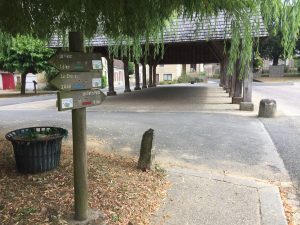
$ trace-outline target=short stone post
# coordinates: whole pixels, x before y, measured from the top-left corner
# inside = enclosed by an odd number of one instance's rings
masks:
[[[271,99],[262,99],[260,102],[259,108],[259,112],[258,116],[260,117],[271,118],[275,117],[275,116],[277,109],[277,105],[275,100]]]
[[[152,150],[153,147],[154,131],[153,129],[149,129],[143,134],[140,151],[140,154],[138,162],[138,168],[142,170],[143,171],[151,170],[153,166],[152,164],[154,160],[155,154]]]

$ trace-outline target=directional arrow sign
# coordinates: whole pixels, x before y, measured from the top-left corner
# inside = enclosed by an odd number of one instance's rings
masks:
[[[106,97],[106,96],[102,91],[98,89],[93,89],[95,90],[83,90],[66,92],[62,91],[63,92],[58,92],[58,111],[61,111],[75,109],[94,106],[99,105],[103,102]]]
[[[101,87],[101,80],[100,75],[102,75],[98,72],[61,72],[60,74],[53,79],[50,83],[59,89],[64,91],[71,90],[84,90],[93,88],[97,88]]]
[[[102,69],[102,65],[101,60],[102,55],[98,53],[88,53],[74,52],[70,52],[58,51],[55,55],[50,58],[48,62],[53,66],[59,70],[61,71],[65,71],[88,72],[96,69],[97,70]]]

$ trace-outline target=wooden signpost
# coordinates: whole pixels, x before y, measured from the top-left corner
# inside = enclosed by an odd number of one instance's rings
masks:
[[[102,55],[101,54],[93,53],[71,52],[59,51],[57,53],[50,58],[49,63],[60,71],[67,71],[82,72],[86,72],[94,70],[102,70],[102,66],[101,59]]]
[[[78,90],[85,90],[93,88],[100,88],[101,86],[101,80],[99,72],[61,72],[60,74],[53,79],[50,83],[59,89],[63,91]]]
[[[88,53],[84,53],[84,35],[80,32],[69,32],[69,46],[70,52],[59,52],[52,57],[48,62],[61,71],[57,77],[53,79],[52,84],[59,88],[57,105],[59,111],[68,110],[72,110],[72,125],[73,147],[74,184],[74,206],[75,212],[74,219],[78,221],[85,221],[88,217],[88,188],[87,165],[87,157],[86,142],[87,138],[86,131],[86,107],[98,105],[102,103],[106,96],[99,88],[101,85],[102,63],[100,54]]]
[[[58,92],[58,110],[61,111],[86,107],[92,107],[90,106],[100,105],[104,100],[106,96],[105,95],[101,90],[97,89],[93,90],[83,90],[68,92]]]
[[[101,87],[101,78],[102,66],[101,55],[93,53],[71,52],[66,52],[58,51],[48,62],[60,71],[60,72],[50,83],[56,87],[60,90],[57,95],[57,106],[59,111],[75,109],[94,106],[102,103],[106,96],[101,90],[97,89]]]

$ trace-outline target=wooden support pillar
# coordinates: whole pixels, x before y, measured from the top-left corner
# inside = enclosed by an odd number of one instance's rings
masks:
[[[225,64],[223,59],[220,63],[220,81],[219,85],[220,87],[224,87],[225,85]]]
[[[225,55],[223,60],[224,66],[223,64],[224,69],[223,67],[224,71],[224,87],[223,85],[224,91],[225,89],[227,93],[228,93],[230,85],[230,79],[231,79],[229,75],[227,73],[229,61],[229,59],[227,55]]]
[[[246,77],[244,79],[244,83],[243,81],[244,86],[243,91],[243,101],[246,102],[252,102],[252,87],[253,77],[252,66],[249,66],[249,67],[246,72],[247,72]]]
[[[236,83],[237,77],[237,73],[236,69],[234,69],[233,74],[231,76],[231,84],[230,88],[229,97],[233,97],[234,96]]]
[[[129,80],[129,76],[128,65],[128,60],[126,57],[123,61],[124,65],[124,76],[125,84],[125,88],[124,92],[126,93],[127,92],[131,92]]]
[[[228,74],[226,74],[226,93],[227,93],[231,94],[230,93],[232,82],[232,76]]]
[[[157,63],[153,64],[153,85],[151,86],[156,87],[157,83],[156,85],[156,70],[157,64],[155,64]]]
[[[77,109],[72,109],[72,122],[73,144],[73,155],[74,177],[74,186],[75,220],[82,221],[86,220],[88,216],[87,214],[88,204],[88,188],[87,165],[86,137],[86,108],[81,108]],[[83,33],[79,32],[69,32],[69,48],[71,52],[84,52],[84,40]]]
[[[149,82],[148,87],[153,87],[153,81],[152,83],[153,73],[153,66],[150,62],[149,65]]]
[[[139,67],[139,63],[135,62],[135,86],[134,90],[141,90],[140,84],[140,80]]]
[[[243,82],[243,102],[240,103],[240,110],[245,111],[253,111],[254,109],[254,105],[252,102],[252,83],[253,79],[252,64],[248,67],[246,71],[247,74],[246,75]]]
[[[112,56],[108,56],[110,57],[107,57],[108,71],[108,79],[109,91],[107,92],[107,96],[112,96],[116,95],[116,92],[114,90],[114,61]]]
[[[142,88],[144,88],[142,89],[147,88],[146,75],[146,65],[144,62],[142,65],[143,82]]]
[[[234,94],[232,98],[232,103],[235,104],[239,104],[243,101],[242,92],[243,82],[242,78],[240,74],[240,63],[239,59],[236,63],[235,70],[236,75],[235,88]]]
[[[182,68],[181,75],[186,75],[186,64],[182,64]]]

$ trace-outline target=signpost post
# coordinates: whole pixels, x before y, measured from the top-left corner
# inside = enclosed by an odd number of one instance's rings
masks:
[[[57,106],[59,111],[72,110],[73,153],[74,175],[75,220],[83,221],[88,218],[87,212],[88,204],[88,189],[87,166],[86,135],[86,107],[89,107],[101,104],[106,97],[100,89],[98,89],[101,85],[100,73],[94,70],[102,70],[101,55],[93,53],[84,53],[84,40],[82,32],[69,32],[69,46],[70,52],[64,52],[60,51],[49,60],[49,63],[61,71],[59,75],[51,81],[52,84],[61,90],[58,94]]]

